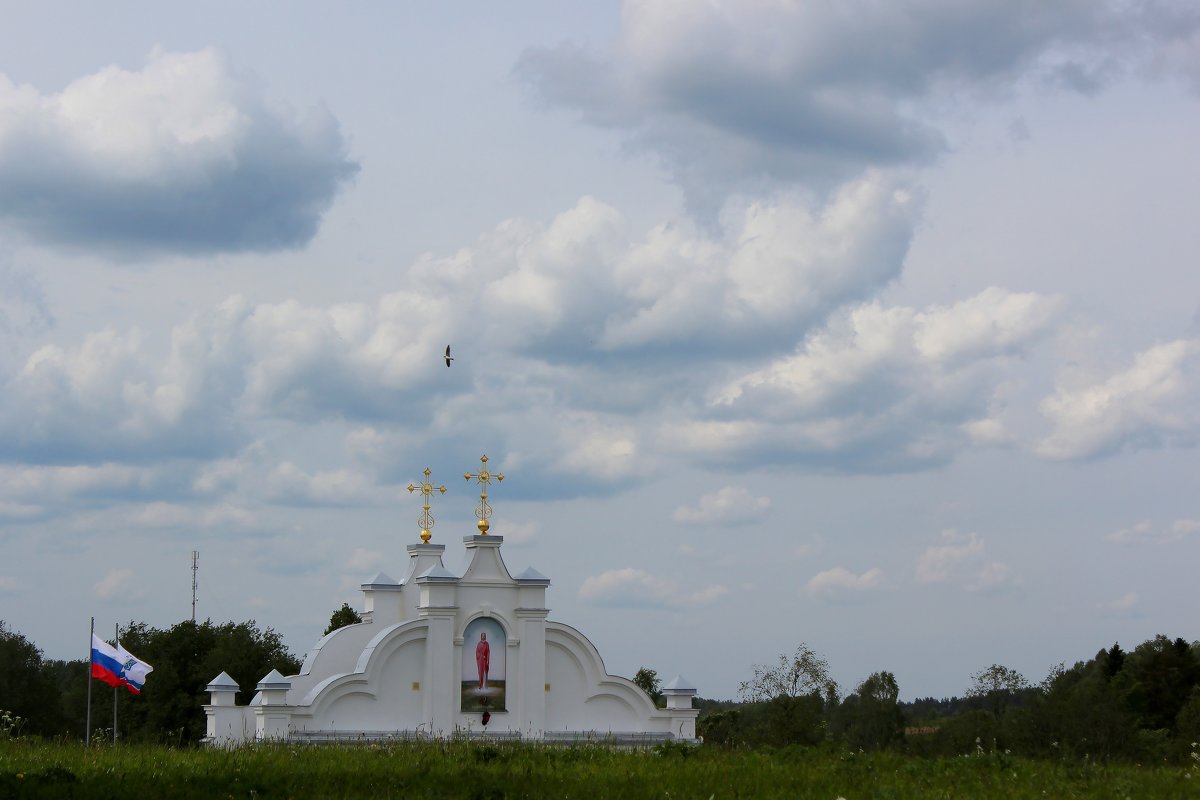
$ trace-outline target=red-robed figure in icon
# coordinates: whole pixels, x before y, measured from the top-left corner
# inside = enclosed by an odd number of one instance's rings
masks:
[[[485,688],[487,678],[489,669],[490,653],[490,646],[486,639],[486,633],[481,631],[480,640],[476,647],[475,655],[479,677],[479,689]]]

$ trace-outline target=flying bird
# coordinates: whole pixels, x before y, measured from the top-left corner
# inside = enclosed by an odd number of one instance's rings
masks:
[[[451,349],[448,344],[446,347],[444,359],[448,368],[450,367],[451,363],[454,359],[450,356]]]

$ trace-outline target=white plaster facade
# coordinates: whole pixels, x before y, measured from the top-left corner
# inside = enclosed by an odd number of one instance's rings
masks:
[[[456,576],[442,565],[443,545],[417,544],[408,546],[408,566],[399,583],[381,572],[364,585],[363,622],[333,631],[310,648],[299,674],[285,677],[273,670],[257,686],[258,693],[247,707],[233,704],[237,686],[224,671],[207,687],[212,701],[206,706],[208,742],[225,745],[270,738],[318,741],[428,737],[481,736],[530,740],[694,741],[697,712],[690,706],[696,691],[678,676],[665,687],[667,709],[656,709],[648,695],[628,679],[607,674],[600,654],[583,634],[567,625],[549,620],[544,597],[551,581],[531,568],[512,578],[500,556],[501,536],[477,535],[463,538],[471,561],[463,576]],[[473,668],[475,643],[463,640],[469,625],[482,617],[495,623],[479,624],[502,633],[503,658],[490,657],[503,671],[502,680],[480,681],[480,695],[501,693],[504,710],[464,709],[480,669]],[[483,725],[483,710],[489,710],[489,724]]]

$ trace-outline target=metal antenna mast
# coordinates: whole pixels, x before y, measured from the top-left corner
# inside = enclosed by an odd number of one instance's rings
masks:
[[[197,585],[198,558],[199,554],[198,551],[192,550],[192,564],[191,568],[192,574],[192,619],[193,625],[196,621]]]

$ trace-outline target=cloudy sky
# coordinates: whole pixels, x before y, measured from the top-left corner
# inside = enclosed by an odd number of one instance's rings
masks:
[[[200,551],[199,614],[271,625],[300,653],[376,570],[400,577],[421,504],[403,489],[427,466],[450,490],[433,505],[448,568],[460,570],[477,497],[461,478],[485,452],[507,478],[491,495],[509,569],[549,574],[551,615],[588,633],[617,675],[645,666],[687,676],[706,697],[732,697],[752,666],[808,642],[848,690],[874,670],[893,670],[905,697],[962,693],[971,673],[999,661],[1039,681],[1052,665],[1163,633],[1199,639],[1194,572],[1200,556],[1200,225],[1200,10],[1188,0],[920,0],[873,2],[632,0],[622,3],[298,4],[22,3],[0,25],[0,617],[56,658],[82,657],[89,615],[102,631],[133,618],[164,627],[190,616],[190,551]]]

